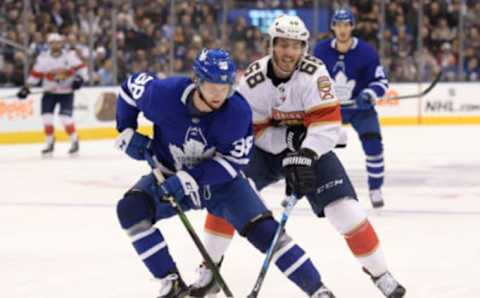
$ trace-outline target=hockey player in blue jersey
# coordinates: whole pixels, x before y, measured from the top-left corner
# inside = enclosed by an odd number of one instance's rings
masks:
[[[205,208],[211,213],[227,219],[237,231],[263,253],[268,249],[278,225],[241,171],[248,162],[253,144],[252,112],[247,102],[238,92],[234,92],[235,66],[228,53],[220,49],[203,49],[194,62],[194,78],[182,77],[172,77],[160,80],[146,73],[135,74],[122,84],[118,100],[116,119],[117,129],[121,132],[116,143],[118,147],[131,157],[138,160],[145,160],[145,151],[150,150],[161,164],[161,170],[168,178],[158,187],[152,173],[143,176],[124,196],[117,204],[117,213],[121,226],[130,238],[136,251],[153,276],[162,282],[159,297],[186,297],[190,291],[181,277],[162,234],[154,225],[157,221],[176,215],[175,210],[165,198],[173,195],[184,210]],[[281,237],[275,258],[277,267],[310,297],[322,298],[330,292],[323,284],[319,273],[305,253],[285,232]],[[153,124],[153,140],[137,132],[137,117],[141,111]]]
[[[330,74],[335,82],[335,91],[341,102],[343,101],[341,112],[344,123],[350,123],[358,134],[366,157],[366,164],[371,202],[374,208],[383,207],[384,203],[381,189],[384,179],[384,163],[382,139],[378,116],[374,106],[375,100],[383,97],[388,88],[388,82],[376,51],[367,43],[351,35],[355,25],[355,20],[351,10],[343,8],[334,12],[331,22],[331,28],[335,34],[335,38],[320,41],[314,48],[314,55],[325,63]]]

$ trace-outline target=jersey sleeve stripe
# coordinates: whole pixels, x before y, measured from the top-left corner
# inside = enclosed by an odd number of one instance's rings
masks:
[[[137,107],[135,100],[128,95],[123,89],[124,88],[120,88],[120,92],[119,94],[120,98],[122,98],[125,102],[134,107]]]
[[[225,159],[229,161],[237,164],[244,165],[248,164],[249,160],[249,158],[236,158],[232,156],[220,154],[221,153],[217,153],[220,157]]]
[[[379,97],[377,93],[372,89],[370,88],[366,88],[368,89],[365,89],[361,92],[365,92],[371,95],[373,99],[377,99]]]
[[[39,79],[43,78],[45,74],[43,72],[35,71],[37,70],[32,70],[31,72],[31,76],[32,76]]]
[[[77,71],[82,68],[86,67],[87,66],[83,63],[78,65],[72,68],[75,69],[73,70]]]
[[[271,126],[271,119],[268,119],[267,117],[267,119],[259,121],[254,121],[253,125],[255,136],[258,137],[265,132],[266,129]]]
[[[314,124],[319,124],[336,122],[340,122],[341,120],[340,106],[337,101],[334,105],[325,106],[317,108],[310,109],[305,116],[304,121],[305,126],[309,127],[307,126]]]
[[[228,173],[232,178],[235,178],[237,176],[237,172],[229,163],[229,162],[220,156],[218,155],[217,155],[213,157],[213,160],[220,164]]]
[[[383,89],[385,93],[387,91],[388,87],[387,85],[381,82],[374,82],[368,85],[371,87],[377,86]]]

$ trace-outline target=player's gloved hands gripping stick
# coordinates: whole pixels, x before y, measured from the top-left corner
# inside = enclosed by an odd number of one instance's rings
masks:
[[[284,171],[287,188],[287,195],[295,194],[299,198],[306,194],[316,191],[316,176],[314,168],[314,163],[318,158],[317,154],[313,150],[306,148],[302,148],[296,152],[288,153],[282,161],[282,166]]]
[[[198,185],[193,177],[184,171],[180,171],[175,175],[171,176],[158,186],[155,191],[162,200],[168,200],[168,197],[174,196],[179,203],[186,198],[190,199],[193,205],[193,208],[201,208],[201,203]],[[147,160],[152,167],[155,166],[153,162],[149,160],[148,156],[152,156],[151,149],[151,140],[150,138],[135,131],[131,128],[127,128],[118,136],[116,141],[115,146],[126,153],[127,155],[136,160]]]
[[[20,99],[24,99],[28,97],[28,96],[31,92],[29,88],[27,86],[23,86],[17,93],[17,97]]]
[[[365,110],[372,108],[374,101],[373,97],[370,93],[366,92],[361,92],[355,99],[355,103],[358,109]]]
[[[194,209],[199,209],[202,207],[202,203],[199,192],[199,187],[195,180],[191,175],[184,171],[180,171],[175,175],[171,176],[158,186],[157,191],[157,195],[164,200],[168,200],[168,197],[172,196],[176,198],[177,202],[180,203],[186,200],[186,199],[190,199]]]

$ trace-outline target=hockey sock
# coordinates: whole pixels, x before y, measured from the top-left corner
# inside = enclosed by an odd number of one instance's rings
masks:
[[[325,214],[327,218],[332,224],[344,237],[351,251],[363,267],[374,276],[378,276],[387,271],[387,266],[380,243],[379,239],[373,227],[368,220],[364,211],[358,202],[352,199],[346,199],[338,200],[328,205],[325,209]]]
[[[54,140],[54,131],[53,118],[53,114],[49,113],[45,113],[47,114],[42,114],[42,119],[44,127],[44,132],[46,136],[46,140],[47,144],[52,144]]]
[[[73,118],[69,116],[62,115],[60,116],[62,123],[63,123],[65,128],[65,132],[69,135],[71,142],[74,142],[78,140],[74,122],[73,123]]]
[[[77,136],[76,130],[74,125],[73,123],[65,126],[65,130],[68,135],[69,135],[71,142],[73,142],[77,141],[78,137]]]
[[[205,231],[205,247],[212,259],[215,263],[219,263],[222,257],[225,253],[233,237],[234,233],[234,228],[227,221],[220,217],[215,216],[209,213],[208,212],[204,227]]]
[[[272,260],[281,271],[293,282],[300,288],[310,296],[323,285],[320,274],[302,248],[295,244],[291,238],[284,232],[278,241],[276,250],[273,254]],[[258,249],[264,253],[268,250],[273,239],[278,223],[272,219],[265,219],[254,224],[251,228],[246,236],[249,241]]]
[[[384,168],[383,147],[381,138],[379,134],[373,133],[362,135],[361,140],[363,149],[366,155],[366,166],[368,177],[368,181],[369,189],[378,189],[382,187],[384,179]]]
[[[47,144],[49,144],[53,143],[54,139],[54,126],[52,125],[45,125],[44,127],[44,131],[46,135],[46,140]]]
[[[153,226],[152,219],[154,212],[151,207],[150,198],[141,192],[132,192],[119,201],[117,205],[117,214],[122,227],[130,238],[133,245],[138,254],[146,266],[155,278],[162,278],[170,272],[176,271],[176,266],[169,252],[168,247],[163,236],[159,230]]]

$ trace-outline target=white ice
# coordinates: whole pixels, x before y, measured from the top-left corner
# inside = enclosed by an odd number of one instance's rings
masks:
[[[113,148],[113,141],[81,142],[81,154],[76,158],[67,157],[68,143],[58,143],[53,159],[40,158],[41,144],[29,145],[0,146],[0,298],[155,298],[158,285],[150,280],[150,275],[137,256],[116,220],[115,203],[122,195],[148,168],[144,163],[131,160]],[[337,151],[353,180],[362,203],[369,211],[371,221],[379,233],[391,272],[408,288],[407,298],[480,298],[480,147],[478,141],[480,126],[384,127],[384,137],[387,175],[384,190],[386,207],[380,212],[370,210],[367,194],[363,154],[354,132],[349,130],[350,143],[346,149]],[[340,298],[382,297],[350,253],[344,241],[325,220],[313,216],[306,202],[302,201],[295,209],[286,227],[294,239],[304,247],[320,270],[324,281]],[[264,257],[241,238],[236,236],[221,271],[237,297],[244,297],[250,292]],[[179,220],[174,218],[159,223],[179,268],[187,281],[193,281],[200,256]],[[306,297],[272,265],[259,297]],[[263,196],[279,218],[283,184],[277,184],[265,190]],[[196,211],[187,214],[200,233],[205,213]]]

